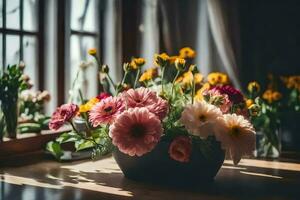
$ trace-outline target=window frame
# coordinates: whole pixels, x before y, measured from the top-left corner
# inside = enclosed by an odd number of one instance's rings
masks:
[[[35,36],[37,40],[37,55],[36,59],[37,65],[36,69],[35,69],[37,77],[37,84],[38,82],[37,88],[40,90],[44,89],[44,65],[45,67],[44,58],[44,21],[44,17],[45,7],[44,0],[37,1],[37,31],[28,31],[23,29],[24,15],[24,0],[19,0],[19,10],[20,12],[19,17],[20,29],[15,29],[7,28],[6,17],[6,4],[8,0],[2,0],[2,11],[1,9],[3,19],[2,26],[0,29],[0,34],[2,34],[2,61],[1,66],[2,64],[2,70],[5,70],[5,66],[13,63],[6,63],[6,39],[7,35],[15,35],[20,37],[20,43],[19,41],[20,49],[20,56],[19,61],[23,60],[24,53],[23,48],[23,40],[24,36]]]

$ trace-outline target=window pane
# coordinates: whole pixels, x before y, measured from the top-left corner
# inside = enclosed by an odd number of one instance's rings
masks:
[[[0,0],[0,26],[2,29],[3,25],[3,18],[2,14],[3,4],[3,0]]]
[[[5,47],[6,53],[6,64],[4,65],[11,65],[18,64],[20,59],[20,38],[19,36],[11,35],[6,35],[6,49]]]
[[[24,0],[24,9],[23,16],[24,14],[23,25],[23,29],[29,31],[36,31],[37,29],[37,9],[38,11],[37,4],[38,6],[37,0]]]
[[[96,13],[97,5],[97,1],[95,0],[72,0],[71,4],[71,29],[75,30],[84,31],[95,31],[96,29],[96,21],[97,17]]]
[[[24,72],[31,78],[31,80],[34,85],[34,87],[37,87],[38,82],[37,71],[37,38],[34,36],[24,36],[23,41],[23,59],[25,63],[26,67]]]
[[[89,98],[94,97],[97,93],[97,68],[93,59],[87,54],[87,50],[90,48],[95,47],[95,42],[96,44],[95,38],[86,36],[82,36],[72,35],[71,38],[71,44],[70,49],[71,47],[70,57],[71,57],[69,74],[65,75],[70,77],[69,82],[71,86],[73,84],[72,83],[76,76],[77,71],[82,61],[90,62],[90,66],[86,68],[87,69],[81,71],[78,82],[77,83],[78,88],[81,88],[84,97]],[[77,95],[77,100],[79,99]]]
[[[19,20],[20,12],[20,0],[7,0],[6,3],[6,26],[7,28],[16,29],[20,29],[20,18]]]
[[[3,66],[3,56],[2,58],[3,52],[3,43],[2,34],[0,34],[0,72],[2,70]]]

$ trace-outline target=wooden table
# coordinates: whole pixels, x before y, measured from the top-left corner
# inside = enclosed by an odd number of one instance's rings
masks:
[[[46,159],[39,159],[39,162],[30,162],[25,165],[20,166],[0,167],[0,200],[16,200],[20,199],[29,200],[58,200],[62,199],[71,200],[114,199],[136,199],[140,200],[157,199],[161,199],[165,200],[172,199],[184,200],[201,199],[207,200],[214,199],[249,199],[254,200],[287,199],[296,200],[300,199],[300,162],[294,160],[274,161],[270,161],[247,159],[242,160],[238,166],[233,166],[230,161],[226,161],[216,177],[214,182],[193,188],[178,188],[138,183],[124,178],[122,173],[115,162],[110,156],[97,161],[79,161],[71,163],[60,163]]]

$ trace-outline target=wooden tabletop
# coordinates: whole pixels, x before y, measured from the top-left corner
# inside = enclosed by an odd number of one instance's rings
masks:
[[[167,186],[161,186],[141,183],[129,180],[125,178],[112,157],[107,157],[97,161],[80,161],[69,163],[60,163],[45,159],[20,166],[0,167],[0,200],[17,200],[21,199],[26,200],[71,200],[114,199],[136,199],[140,200],[157,199],[161,199],[165,200],[172,199],[185,200],[202,199],[206,200],[215,199],[219,200],[236,199],[256,199],[260,200],[281,199],[288,199],[295,200],[300,199],[300,162],[295,160],[271,161],[248,159],[242,160],[238,166],[233,166],[231,161],[226,161],[216,177],[214,182],[191,188],[178,188]]]

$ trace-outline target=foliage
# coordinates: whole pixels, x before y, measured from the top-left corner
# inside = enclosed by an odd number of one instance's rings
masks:
[[[12,65],[14,66],[8,66],[4,72],[2,74],[0,80],[0,95],[1,107],[5,117],[7,131],[10,133],[15,133],[17,125],[17,120],[18,116],[17,114],[18,110],[17,108],[18,100],[18,96],[21,91],[25,90],[28,86],[27,82],[22,79],[23,72],[23,68],[16,65]]]

